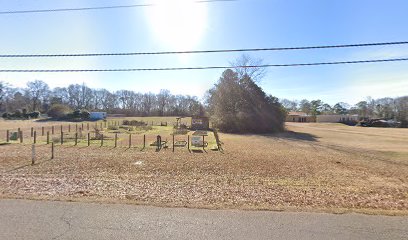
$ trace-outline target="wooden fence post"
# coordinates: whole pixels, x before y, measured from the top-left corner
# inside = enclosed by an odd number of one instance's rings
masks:
[[[21,130],[19,127],[17,133],[18,140],[20,140],[20,136]]]
[[[6,142],[8,143],[10,141],[10,137],[9,130],[7,130],[6,133]]]
[[[159,134],[157,137],[156,144],[157,142],[157,146],[156,151],[159,151],[161,148],[161,137]]]
[[[146,144],[146,135],[144,135],[143,140],[143,150],[145,148]]]
[[[205,141],[205,136],[203,134],[202,138],[203,136],[203,142],[202,140],[203,144],[202,142],[203,146],[203,150],[205,150],[205,143],[204,145]]]
[[[131,147],[132,143],[131,145],[132,138],[132,134],[129,134],[129,148],[131,148]]]
[[[44,125],[42,128],[42,136],[44,136]]]
[[[75,146],[77,146],[78,140],[78,134],[76,131],[75,136]]]
[[[47,144],[51,143],[50,142],[50,133],[51,132],[47,131]]]
[[[117,138],[118,134],[116,132],[115,134],[115,149],[117,146]]]
[[[61,125],[60,128],[60,132],[63,132],[63,125]]]
[[[188,142],[187,140],[188,144],[188,149],[190,152],[190,136],[188,134]]]
[[[23,132],[21,129],[19,136],[20,134],[20,143],[23,143]]]
[[[103,134],[101,134],[101,148],[103,146],[103,142],[104,138]]]
[[[51,132],[53,136],[55,134],[54,127],[53,125],[52,127],[52,131]]]
[[[34,138],[33,143],[36,144],[36,139],[37,137],[36,138],[36,134],[37,136],[36,131],[34,131],[33,136]]]
[[[35,146],[36,145],[32,144],[32,163],[30,164],[34,165],[35,163],[35,154],[36,156],[35,151]]]
[[[51,145],[51,159],[54,159],[54,142],[52,142]]]
[[[83,130],[84,128],[84,123],[81,123],[82,125],[81,129]]]
[[[34,129],[35,128],[31,127],[31,137],[35,136],[33,135],[34,133]]]
[[[175,135],[173,133],[173,148],[172,146],[173,153],[175,150],[175,141],[174,143],[175,139]]]
[[[61,140],[60,138],[61,142],[61,145],[63,145],[64,137],[63,136],[63,132],[61,132]]]
[[[78,129],[78,124],[75,124],[75,130],[77,133]]]
[[[90,135],[89,131],[87,135],[88,141],[88,146],[90,146]]]
[[[87,129],[89,132],[89,123],[87,123]]]

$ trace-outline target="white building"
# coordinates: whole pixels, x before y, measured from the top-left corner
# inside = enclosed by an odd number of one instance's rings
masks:
[[[107,113],[105,112],[90,112],[90,119],[93,120],[102,120],[106,119]]]
[[[336,123],[354,121],[359,121],[359,116],[357,115],[350,115],[346,114],[348,115],[320,115],[316,116],[316,122],[321,123]]]

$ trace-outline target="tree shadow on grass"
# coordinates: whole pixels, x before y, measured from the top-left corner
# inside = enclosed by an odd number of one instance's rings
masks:
[[[319,137],[318,137],[315,135],[307,133],[296,132],[292,131],[283,131],[285,132],[271,134],[267,134],[261,135],[268,138],[283,139],[295,140],[306,141],[316,142]]]

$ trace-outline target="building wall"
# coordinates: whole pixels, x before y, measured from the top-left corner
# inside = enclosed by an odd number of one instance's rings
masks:
[[[97,120],[105,119],[107,115],[106,112],[90,112],[90,119]]]
[[[323,123],[325,122],[330,123],[334,123],[352,121],[358,121],[359,119],[358,115],[318,115],[316,118],[316,122],[320,122]]]
[[[292,115],[288,115],[287,117],[286,115],[286,120],[284,121],[289,122],[315,122],[315,117],[311,116],[304,116]]]

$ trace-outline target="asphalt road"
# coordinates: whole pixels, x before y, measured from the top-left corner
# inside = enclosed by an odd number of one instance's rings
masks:
[[[181,209],[113,204],[99,204],[64,202],[13,200],[0,200],[0,239],[371,239],[408,239],[408,217],[373,216],[356,214],[348,214],[340,215],[313,213],[297,213],[254,211]]]

